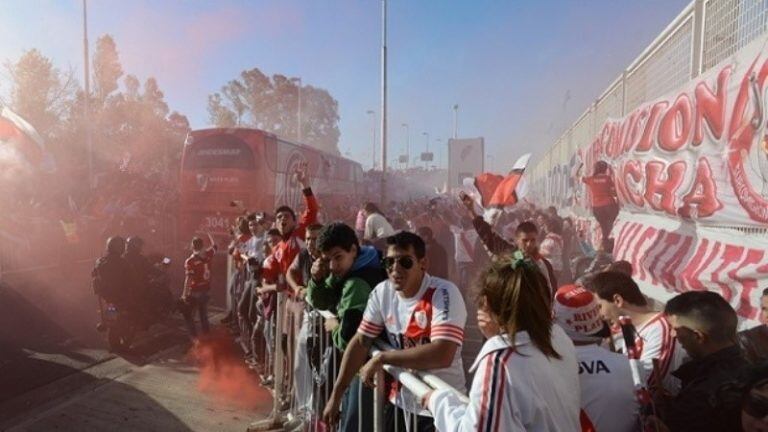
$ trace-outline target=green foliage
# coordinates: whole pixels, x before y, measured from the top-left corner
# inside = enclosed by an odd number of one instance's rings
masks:
[[[94,152],[94,170],[96,174],[110,171],[129,160],[128,169],[148,175],[155,174],[171,180],[178,177],[179,162],[184,139],[189,129],[189,123],[185,116],[169,108],[158,83],[152,76],[142,83],[135,75],[124,74],[115,42],[111,36],[103,35],[97,41],[93,61],[93,90],[89,96],[90,112],[87,123],[90,127]],[[24,53],[16,62],[8,62],[4,65],[11,79],[8,101],[10,107],[31,123],[46,141],[62,171],[75,176],[81,181],[87,180],[85,93],[76,83],[71,72],[64,74],[54,67],[50,59],[34,49]]]
[[[299,135],[298,130],[299,98],[301,105],[301,141],[317,148],[331,153],[338,154],[339,127],[338,102],[324,89],[306,85],[299,87],[296,81],[279,74],[268,77],[256,67],[242,72],[239,78],[230,81],[218,92],[209,96],[208,101],[209,120],[214,125],[224,127],[237,125],[253,127],[274,133],[286,139],[298,141]]]

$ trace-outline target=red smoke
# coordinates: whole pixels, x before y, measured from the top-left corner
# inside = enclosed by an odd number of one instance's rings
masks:
[[[222,403],[235,404],[243,408],[254,409],[254,408],[267,409],[272,405],[271,393],[259,386],[257,378],[246,366],[231,336],[222,329],[214,329],[212,332],[195,343],[188,355],[198,364],[200,371],[198,390],[212,396]]]

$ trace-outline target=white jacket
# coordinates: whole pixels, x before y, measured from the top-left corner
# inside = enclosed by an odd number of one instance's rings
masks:
[[[464,404],[452,390],[436,390],[429,399],[429,409],[433,413],[436,429],[441,432],[466,431],[487,431],[580,432],[580,393],[578,367],[574,346],[563,330],[557,325],[552,326],[552,345],[562,359],[548,358],[533,345],[527,332],[517,332],[515,339],[515,346],[511,348],[507,335],[496,336],[486,341],[470,370],[476,370],[470,393],[470,405]]]

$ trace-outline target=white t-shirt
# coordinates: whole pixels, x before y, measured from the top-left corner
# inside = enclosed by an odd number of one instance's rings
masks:
[[[450,230],[454,236],[455,250],[455,259],[457,263],[472,263],[474,259],[475,246],[479,237],[475,229],[465,230],[457,226],[451,225]]]
[[[368,216],[365,223],[364,239],[369,240],[373,240],[388,237],[394,234],[394,230],[385,217],[378,213],[373,213]]]
[[[640,352],[639,362],[641,367],[641,377],[649,389],[656,386],[653,374],[653,359],[658,358],[660,367],[659,374],[663,388],[673,394],[677,394],[681,385],[680,380],[670,374],[688,360],[687,355],[682,347],[673,335],[671,326],[661,311],[647,322],[636,328],[638,338],[636,343]],[[614,335],[614,343],[618,352],[626,353],[624,341],[620,332]]]
[[[245,243],[243,247],[243,253],[250,258],[255,258],[260,261],[264,261],[264,251],[263,247],[265,240],[265,235],[254,235],[247,241]]]
[[[466,319],[466,308],[461,294],[457,287],[449,281],[425,274],[420,288],[417,294],[410,298],[403,298],[392,286],[389,280],[385,280],[376,286],[370,296],[358,332],[374,339],[384,330],[388,343],[399,350],[427,344],[435,340],[447,340],[462,346]],[[462,393],[466,391],[464,371],[461,356],[461,348],[455,352],[452,364],[448,368],[428,370]],[[419,400],[405,388],[398,389],[395,382],[388,395],[390,400],[404,410],[421,415],[431,416],[429,411],[422,409]]]
[[[469,397],[470,403],[466,404],[451,390],[435,390],[428,402],[430,411],[434,413],[435,425],[439,432],[502,431],[557,432],[580,432],[580,400],[578,368],[574,346],[563,329],[553,324],[551,336],[552,346],[561,358],[549,358],[533,345],[526,331],[516,333],[514,346],[510,346],[509,338],[505,335],[494,336],[485,343],[470,370],[476,370]]]
[[[581,346],[576,346],[576,354],[579,365],[579,376],[581,392],[581,406],[596,431],[627,432],[639,432],[639,408],[635,394],[629,361],[627,357],[607,350],[595,344]]]

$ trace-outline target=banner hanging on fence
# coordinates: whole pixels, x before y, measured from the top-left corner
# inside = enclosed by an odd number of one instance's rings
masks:
[[[680,90],[640,106],[621,119],[607,119],[592,143],[579,151],[577,165],[584,164],[575,174],[574,183],[579,184],[582,177],[590,175],[595,161],[604,160],[611,164],[622,209],[630,212],[655,214],[677,219],[705,222],[710,225],[768,226],[768,49],[763,41],[757,41],[724,63],[689,83]],[[573,204],[589,207],[582,192],[575,196]]]
[[[756,320],[764,281],[768,276],[768,253],[763,240],[747,234],[734,232],[725,234],[699,230],[689,224],[664,223],[651,216],[640,216],[618,222],[614,228],[616,259],[629,261],[635,270],[633,277],[639,284],[673,293],[707,290],[719,293],[730,303],[742,318]]]

